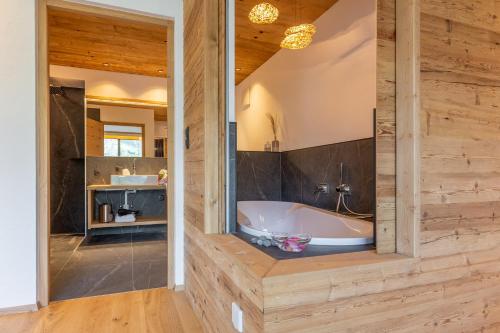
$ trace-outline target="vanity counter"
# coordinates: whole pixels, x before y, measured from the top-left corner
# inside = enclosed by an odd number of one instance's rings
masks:
[[[145,184],[139,185],[117,185],[106,184],[102,185],[89,185],[87,186],[87,190],[92,191],[111,191],[122,190],[120,191],[127,190],[161,190],[166,189],[166,185],[143,185]]]

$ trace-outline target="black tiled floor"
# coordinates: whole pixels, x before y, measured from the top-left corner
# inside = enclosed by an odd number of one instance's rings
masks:
[[[51,300],[59,300],[137,290],[167,286],[167,243],[165,233],[127,233],[129,234],[105,235],[95,235],[83,240],[83,236],[65,235],[56,235],[51,237]]]

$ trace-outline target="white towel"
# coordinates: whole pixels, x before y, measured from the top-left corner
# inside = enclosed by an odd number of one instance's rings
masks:
[[[127,223],[133,222],[137,221],[136,220],[135,214],[130,214],[121,216],[117,214],[116,214],[115,218],[115,222],[120,223],[124,223],[129,222]]]

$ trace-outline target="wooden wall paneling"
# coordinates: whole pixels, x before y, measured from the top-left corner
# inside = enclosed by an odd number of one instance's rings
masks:
[[[101,122],[93,119],[87,118],[86,121],[86,156],[93,156],[100,157],[104,156],[104,124]]]
[[[242,241],[232,236],[224,235],[206,235],[194,226],[186,224],[186,293],[198,317],[204,319],[202,322],[207,332],[232,332],[231,315],[231,303],[235,302],[244,310],[244,332],[263,332],[263,313],[264,303],[262,287],[262,277],[276,261]]]
[[[396,249],[396,204],[395,200],[396,192],[396,117],[396,29],[396,9],[394,0],[377,0],[377,94],[376,127],[375,137],[376,141],[376,244],[378,253],[394,253]]]
[[[252,314],[244,318],[253,325],[246,332],[259,328],[266,332],[496,332],[500,327],[500,241],[497,214],[500,208],[498,181],[498,167],[500,163],[498,103],[500,90],[498,29],[493,17],[500,17],[498,2],[494,0],[477,0],[472,7],[466,0],[421,0],[420,50],[421,54],[420,92],[421,102],[420,133],[414,120],[418,110],[418,91],[415,50],[401,55],[409,60],[409,77],[398,101],[399,118],[409,120],[403,128],[422,139],[420,149],[411,140],[397,139],[411,151],[406,151],[417,173],[416,159],[420,151],[421,205],[420,258],[413,258],[392,253],[396,250],[395,170],[396,166],[396,82],[405,72],[396,72],[396,0],[378,0],[377,152],[377,210],[378,252],[391,252],[384,255],[368,252],[321,257],[274,261],[232,236],[204,235],[192,225],[187,226],[189,262],[190,297],[198,315],[210,322],[204,327],[210,332],[233,331],[229,324],[229,302],[236,300],[245,305],[244,311]],[[397,15],[407,13],[416,18],[418,2],[402,0]],[[397,249],[409,255],[418,253],[418,245],[400,238]],[[408,24],[408,39],[415,38],[415,21],[410,20],[398,24]],[[419,229],[407,229],[412,233],[418,237]],[[407,222],[419,210],[416,206]],[[417,189],[419,184],[407,183]]]
[[[422,115],[421,119],[422,133],[422,219],[421,256],[426,257],[441,256],[500,247],[500,230],[496,216],[500,208],[500,194],[498,170],[500,163],[500,144],[498,107],[500,98],[500,46],[498,42],[500,37],[500,2],[492,0],[479,0],[471,7],[469,1],[439,1],[423,0],[422,5],[421,51],[422,65]]]
[[[203,40],[204,26],[203,5],[193,0],[184,1],[184,89],[185,94],[184,107],[184,122],[185,130],[189,129],[189,148],[185,147],[185,222],[192,224],[204,232],[204,179],[205,175],[204,164],[204,133],[205,129],[204,99],[204,51]]]
[[[185,156],[185,215],[188,222],[192,223],[206,233],[216,233],[220,231],[219,212],[223,199],[219,198],[221,191],[219,143],[220,144],[219,129],[220,108],[219,81],[219,76],[224,74],[224,70],[220,68],[221,62],[218,57],[224,54],[219,52],[219,45],[224,42],[219,40],[219,1],[186,1],[184,10],[185,21],[185,127],[189,128],[190,140],[190,147],[186,149]]]
[[[219,137],[220,133],[220,125],[219,121],[220,113],[220,97],[219,92],[221,75],[224,75],[225,70],[220,67],[221,63],[220,56],[225,57],[225,53],[220,53],[219,49],[224,47],[225,40],[220,40],[220,29],[221,19],[219,19],[219,6],[223,1],[207,1],[205,3],[205,63],[204,71],[205,83],[204,91],[205,95],[204,111],[205,113],[205,131],[204,136],[205,154],[204,158],[206,175],[205,180],[205,215],[204,228],[206,233],[220,233],[220,229],[219,212],[220,206],[224,201],[223,197],[220,198],[221,191],[220,190],[221,180],[219,171],[221,167],[225,170],[224,165],[220,165],[220,146],[221,142]]]
[[[397,147],[396,152],[396,182],[397,186],[396,201],[396,251],[407,256],[418,256],[420,241],[420,113],[420,0],[401,0],[396,3],[396,32],[396,124]]]
[[[378,261],[371,264],[349,265],[311,271],[309,267],[302,272],[298,268],[285,275],[282,265],[301,267],[302,259],[289,260],[285,263],[278,262],[263,279],[264,301],[264,322],[265,332],[375,332],[389,330],[397,332],[403,331],[420,332],[476,332],[482,328],[499,324],[500,298],[499,280],[500,276],[500,249],[496,249],[422,260],[418,258],[402,258],[394,260],[388,257],[386,261],[382,260],[384,256],[378,255]],[[345,260],[357,261],[353,254],[347,255]]]

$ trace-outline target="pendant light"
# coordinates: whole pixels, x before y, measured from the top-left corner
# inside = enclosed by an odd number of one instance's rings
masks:
[[[280,45],[282,49],[283,48],[294,50],[296,50],[305,48],[311,44],[313,35],[316,33],[316,27],[312,24],[301,24],[297,26],[293,26],[289,28],[285,32],[285,36]]]
[[[300,25],[293,26],[289,28],[285,31],[285,36],[280,45],[281,48],[284,48],[294,50],[302,49],[308,47],[312,42],[313,36],[316,32],[316,27],[312,24],[298,24]],[[297,8],[298,6],[296,1],[295,6],[295,10],[296,22],[297,20]]]
[[[258,24],[270,24],[276,21],[279,15],[279,9],[274,6],[268,3],[260,3],[253,7],[248,16],[251,22]]]

